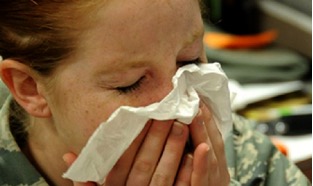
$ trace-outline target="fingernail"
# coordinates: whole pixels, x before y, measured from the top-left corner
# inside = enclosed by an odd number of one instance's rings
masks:
[[[204,123],[201,109],[199,109],[199,111],[197,115],[197,121],[198,119],[197,123],[200,125],[203,125]]]
[[[62,157],[63,160],[67,166],[71,166],[70,165],[67,154],[64,154]]]
[[[202,126],[203,125],[205,124],[203,120],[199,120],[198,124]]]
[[[204,105],[204,103],[200,100],[199,104],[199,108],[202,108]]]
[[[199,107],[199,110],[197,115],[199,118],[202,114],[202,111]]]
[[[65,156],[67,155],[65,153],[62,157],[62,159],[65,163],[66,161],[67,163],[66,158]]]
[[[183,124],[182,124],[178,122],[174,122],[174,123],[172,127],[172,131],[171,131],[173,135],[177,135],[177,136],[182,134],[183,132]]]
[[[203,125],[206,123],[204,121],[201,117],[198,121],[198,124],[202,126]]]
[[[205,150],[204,148],[206,156],[204,157],[208,157],[209,151],[211,150],[210,146],[206,143],[203,143],[205,144],[201,144],[205,146]]]
[[[193,156],[191,154],[187,154],[185,158],[184,165],[184,166],[188,167],[192,166],[193,160]]]

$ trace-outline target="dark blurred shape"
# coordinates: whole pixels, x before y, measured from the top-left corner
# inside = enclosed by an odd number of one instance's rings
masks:
[[[295,115],[285,116],[277,120],[267,122],[258,124],[256,129],[261,132],[268,135],[288,135],[286,136],[293,135],[300,135],[307,134],[311,133],[312,129],[312,114],[304,114],[302,115]]]
[[[208,0],[204,1],[208,8],[209,12],[208,17],[205,18],[210,20],[213,24],[226,32],[239,35],[248,34],[252,34],[259,33],[260,29],[259,24],[259,13],[257,4],[257,0]]]

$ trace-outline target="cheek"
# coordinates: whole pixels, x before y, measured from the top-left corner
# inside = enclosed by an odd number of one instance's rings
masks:
[[[159,73],[153,78],[158,79],[143,89],[135,94],[128,95],[110,94],[100,89],[94,87],[89,83],[82,80],[66,78],[68,79],[58,84],[54,92],[54,93],[50,95],[54,97],[50,100],[53,120],[58,134],[65,143],[75,152],[79,152],[99,125],[102,122],[106,121],[113,112],[121,105],[127,105],[136,107],[141,106],[145,106],[160,100],[164,98],[169,93],[172,88],[171,78],[175,70],[168,72],[166,78]]]
[[[106,102],[103,98],[88,92],[83,89],[78,88],[81,86],[69,86],[61,88],[59,87],[52,95],[49,106],[51,110],[52,116],[52,120],[56,130],[57,134],[66,145],[69,146],[72,151],[76,153],[80,151],[94,131],[99,125],[102,122],[106,120],[110,115],[106,113],[111,113],[111,108]]]

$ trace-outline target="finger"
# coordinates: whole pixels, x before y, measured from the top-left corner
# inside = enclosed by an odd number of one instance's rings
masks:
[[[210,109],[210,108],[203,104],[202,108],[201,109],[203,113],[204,123],[206,127],[209,138],[209,140],[211,143],[216,157],[219,165],[219,169],[218,173],[220,174],[219,177],[225,178],[221,180],[220,185],[225,185],[223,184],[224,182],[226,186],[229,182],[230,178],[227,167],[227,163],[226,159],[225,152],[224,142],[220,131],[211,114]]]
[[[126,182],[134,160],[136,155],[139,150],[140,147],[143,142],[143,140],[147,134],[151,126],[152,121],[150,120],[144,128],[143,130],[134,141],[114,166],[106,178],[106,185],[113,185],[111,186],[120,185],[125,185]]]
[[[72,164],[76,159],[77,157],[78,156],[73,153],[67,153],[63,155],[63,159],[64,161],[68,167],[72,165]],[[97,185],[91,182],[82,183],[80,182],[73,182],[73,185],[76,186],[94,186]]]
[[[224,142],[220,131],[217,126],[217,125],[214,120],[211,116],[209,108],[205,106],[203,106],[202,108],[203,114],[204,112],[203,116],[208,135],[215,153],[218,161],[220,165],[220,167],[224,167],[223,168],[221,171],[221,173],[225,175],[225,178],[228,174],[227,164],[225,154]]]
[[[206,127],[206,122],[210,122],[210,118],[205,118],[201,107],[198,114],[193,121],[190,126],[191,136],[195,147],[194,156],[193,168],[194,170],[192,174],[192,185],[209,185],[209,181],[214,179],[214,178],[218,179],[215,175],[219,168],[216,168],[217,160],[215,154],[215,150],[213,146],[209,134],[208,136],[208,131]],[[208,174],[210,169],[210,175]],[[209,112],[205,114],[210,114]]]
[[[214,175],[217,170],[217,161],[212,148],[207,144],[205,143],[200,143],[196,148],[194,153],[193,170],[193,171],[191,179],[191,185],[199,186],[204,185],[209,185],[209,181],[213,178],[210,177],[216,178],[215,177]],[[210,171],[210,176],[209,173],[209,169]]]
[[[202,110],[200,109],[197,115],[194,119],[192,123],[191,123],[189,127],[190,131],[191,137],[194,147],[196,147],[200,144],[204,142],[204,143],[208,143],[207,142],[209,136],[207,132],[203,115]]]
[[[77,157],[78,156],[73,153],[67,153],[63,155],[63,159],[67,166],[68,166],[69,168],[76,159]]]
[[[189,186],[191,183],[191,176],[193,169],[193,156],[190,154],[186,154],[183,161],[180,169],[178,174],[174,185],[177,186]]]
[[[208,136],[209,136],[213,146],[215,152],[220,153],[224,152],[224,145],[220,130],[219,130],[217,125],[211,115],[210,109],[206,106],[202,106],[201,108],[204,121],[205,127],[207,131]]]
[[[127,181],[127,185],[148,185],[151,179],[153,173],[158,162],[164,147],[165,142],[172,125],[173,121],[159,121],[153,120],[150,128],[137,154],[133,165]]]
[[[188,128],[187,126],[176,121],[175,121],[171,129],[171,131],[167,139],[164,149],[163,153],[158,164],[154,173],[151,181],[151,185],[162,185],[166,186],[169,185],[173,185],[183,153],[188,136]]]

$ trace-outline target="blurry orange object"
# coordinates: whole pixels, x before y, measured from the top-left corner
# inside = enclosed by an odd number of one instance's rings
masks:
[[[258,34],[248,35],[235,35],[223,33],[215,32],[209,32],[205,33],[204,38],[204,42],[208,47],[217,49],[228,48],[254,48],[264,46],[269,44],[273,42],[277,37],[277,31],[273,30],[269,30]]]
[[[287,145],[285,145],[280,141],[274,138],[271,138],[271,140],[278,150],[287,157],[288,155],[288,148],[285,146]]]

